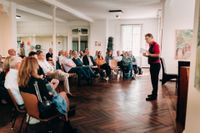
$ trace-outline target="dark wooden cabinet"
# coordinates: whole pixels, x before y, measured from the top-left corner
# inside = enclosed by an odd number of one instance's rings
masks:
[[[177,109],[176,116],[177,126],[178,132],[182,132],[184,130],[185,126],[186,113],[187,105],[188,88],[189,80],[190,63],[191,62],[185,62],[181,61],[180,63],[179,61],[178,74],[178,80],[177,97]]]

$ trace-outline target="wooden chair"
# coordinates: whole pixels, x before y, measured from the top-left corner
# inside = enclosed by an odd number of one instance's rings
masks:
[[[57,114],[48,118],[44,119],[41,119],[39,116],[38,102],[39,102],[37,98],[38,97],[33,94],[22,92],[21,93],[22,97],[24,101],[25,107],[29,116],[28,118],[28,122],[26,123],[29,123],[30,119],[30,117],[32,117],[37,119],[41,122],[47,123],[48,125],[48,122],[52,120],[61,116],[61,114]],[[29,125],[29,124],[27,124],[26,129],[26,133]]]
[[[23,114],[23,117],[20,127],[19,131],[20,133],[25,119],[26,117],[26,111],[24,110],[19,109],[19,108],[15,99],[11,91],[9,90],[11,89],[8,89],[8,93],[15,108],[14,113],[13,111],[12,125],[11,129],[13,130],[15,125],[18,114]]]
[[[178,75],[176,74],[170,74],[166,73],[166,69],[164,59],[162,58],[160,58],[161,62],[162,70],[163,73],[161,81],[163,86],[166,82],[171,81],[173,80],[171,79],[175,79],[175,81],[177,81]]]

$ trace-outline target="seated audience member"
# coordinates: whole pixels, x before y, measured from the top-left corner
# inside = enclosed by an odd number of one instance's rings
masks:
[[[72,59],[70,58],[69,57],[68,52],[66,51],[64,52],[62,52],[62,54],[59,59],[61,66],[63,66],[63,68],[66,72],[71,73],[76,73],[79,77],[81,76],[85,77],[83,78],[89,81],[91,80],[91,78],[87,71],[86,71],[81,67],[76,66],[76,65]]]
[[[72,59],[76,65],[76,66],[81,67],[83,68],[81,69],[84,69],[90,76],[91,77],[95,77],[95,75],[93,71],[90,67],[91,66],[84,66],[83,63],[79,57],[76,51],[74,51],[73,54],[73,58]]]
[[[0,103],[5,104],[7,104],[7,100],[8,102],[9,96],[7,90],[4,86],[6,73],[9,71],[9,65],[7,64],[9,64],[8,60],[9,62],[8,58],[6,61],[5,59],[3,63],[1,59],[1,63],[2,67],[1,65],[0,78]],[[7,69],[5,71],[5,65]],[[8,63],[5,63],[6,62]]]
[[[46,60],[49,61],[53,61],[53,49],[51,48],[49,48],[49,50],[47,54],[46,55]]]
[[[106,63],[109,64],[109,61],[113,59],[112,50],[108,50],[110,51],[107,51],[107,54],[105,58]]]
[[[94,59],[95,61],[98,55],[98,52],[100,51],[96,50],[95,53]]]
[[[4,85],[6,86],[4,87],[10,90],[13,96],[14,97],[19,108],[19,109],[23,110],[24,108],[24,102],[19,91],[18,84],[18,78],[17,80],[18,75],[18,71],[20,67],[21,61],[22,59],[20,57],[16,57],[15,56],[11,57],[9,61],[10,61],[10,68],[7,74],[6,73],[5,81]]]
[[[121,68],[122,55],[121,54],[119,50],[115,53],[118,54],[113,58],[118,62],[118,66]]]
[[[4,71],[3,70],[3,60],[1,54],[0,56],[0,72]]]
[[[8,92],[6,88],[4,86],[6,73],[3,71],[1,72],[0,73],[0,103],[3,104],[7,104],[7,102],[9,98]]]
[[[83,51],[79,51],[79,56],[81,60],[82,60],[84,56],[84,52]]]
[[[49,81],[51,81],[53,79],[49,77],[46,77],[46,75],[41,67],[39,65],[38,74],[39,75],[43,75],[43,77],[47,79]],[[37,52],[33,51],[29,52],[29,56],[28,54],[29,57],[33,57],[37,59]]]
[[[84,52],[83,60],[83,64],[87,66],[96,66],[96,64],[93,58],[89,53],[89,51],[87,48]]]
[[[106,75],[107,75],[105,78],[105,80],[109,80],[109,78],[111,74],[111,68],[110,67],[105,61],[101,54],[101,51],[99,51],[96,59],[96,65],[101,69],[102,69],[106,71]]]
[[[54,65],[53,67],[50,63],[46,61],[44,53],[42,51],[38,51],[37,54],[37,58],[39,65],[42,69],[47,77],[53,78],[57,79],[61,81],[64,81],[64,88],[66,92],[68,95],[68,96],[72,95],[69,88],[69,82],[68,80],[69,74],[64,72],[60,70],[55,70]]]
[[[9,49],[8,51],[8,55],[11,56],[16,56],[16,51],[13,49]]]
[[[132,62],[134,74],[142,74],[142,69],[137,65],[137,61],[135,57],[132,53],[132,51],[129,51],[129,56],[132,60]]]
[[[130,74],[131,74],[130,76],[132,77],[132,69],[133,69],[132,66],[132,59],[128,56],[128,52],[125,52],[123,57],[122,60],[122,68],[123,72],[128,73],[126,72],[131,72]]]
[[[72,55],[72,59],[76,65],[76,66],[81,67],[83,66],[83,63],[80,58],[77,52],[78,51],[73,51]]]
[[[37,70],[38,72],[39,67],[38,60],[33,57],[26,57],[22,62],[19,70],[18,79],[19,88],[21,92],[29,93],[35,95],[37,98],[37,95],[35,89],[35,85],[33,85],[37,82],[38,87],[40,95],[43,100],[47,100],[52,101],[53,99],[53,95],[46,86],[47,82],[41,77],[43,76],[38,75]],[[39,112],[40,114],[39,113],[40,118],[44,118],[42,119],[48,118],[55,115],[59,113],[55,105],[53,105],[48,109],[44,111],[46,112]],[[75,131],[71,126],[68,120],[68,115],[66,112],[65,117],[66,122],[65,125],[65,129],[69,132],[73,132]],[[66,101],[67,105],[67,110],[69,110],[69,104],[70,104],[65,92],[62,92],[58,94]],[[51,87],[54,89],[56,89],[57,85],[58,84],[50,83]]]
[[[3,71],[7,73],[8,72],[10,67],[9,66],[9,59],[14,56],[16,56],[16,51],[13,49],[9,49],[8,51],[8,55],[10,55],[6,57],[3,64]]]

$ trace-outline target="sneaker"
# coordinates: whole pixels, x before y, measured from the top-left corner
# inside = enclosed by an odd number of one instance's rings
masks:
[[[107,81],[109,80],[109,77],[107,77],[103,78]]]
[[[28,124],[32,125],[36,124],[40,122],[39,120],[32,117],[31,116]],[[28,122],[28,119],[29,115],[27,113],[26,122]]]

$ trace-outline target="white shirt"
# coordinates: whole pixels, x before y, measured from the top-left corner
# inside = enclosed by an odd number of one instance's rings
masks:
[[[72,69],[70,68],[76,67],[76,65],[73,61],[72,59],[68,58],[62,58],[62,60],[60,60],[61,64],[63,64],[65,71],[68,72]]]
[[[23,105],[24,103],[24,102],[21,95],[19,91],[18,82],[18,78],[17,80],[18,76],[18,70],[12,69],[10,69],[5,78],[5,82],[4,84],[5,88],[9,89],[11,92],[16,101],[17,104],[19,105]]]
[[[87,56],[89,62],[89,66],[93,66],[94,65],[90,57],[91,56]]]
[[[45,60],[43,61],[38,60],[38,63],[43,70],[45,74],[51,71],[54,71],[55,70],[54,67]]]
[[[115,56],[114,59],[118,62],[122,61],[122,56]]]

